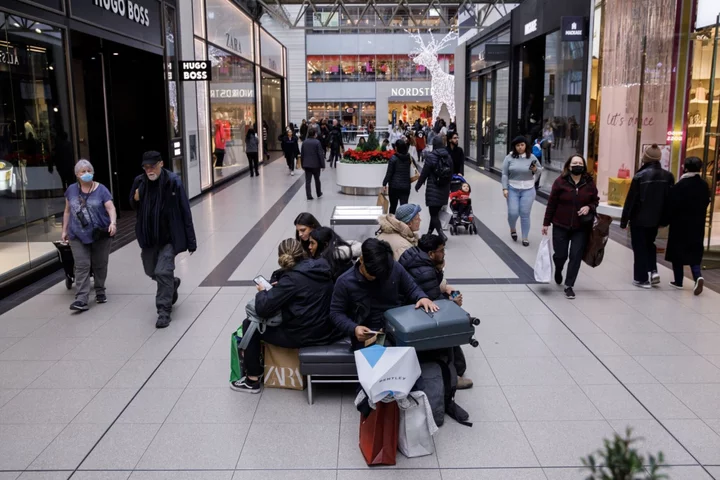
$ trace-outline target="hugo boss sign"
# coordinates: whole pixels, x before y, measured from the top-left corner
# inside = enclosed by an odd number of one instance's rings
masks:
[[[183,61],[180,68],[181,78],[182,81],[207,81],[211,80],[211,66],[209,61]]]
[[[148,9],[129,0],[92,0],[95,5],[120,16],[136,22],[144,26],[149,27],[150,25],[150,18]]]

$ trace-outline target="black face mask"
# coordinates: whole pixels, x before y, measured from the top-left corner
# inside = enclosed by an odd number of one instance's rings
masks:
[[[580,175],[584,173],[585,173],[585,167],[583,166],[573,166],[569,168],[571,169],[570,170],[573,175]]]

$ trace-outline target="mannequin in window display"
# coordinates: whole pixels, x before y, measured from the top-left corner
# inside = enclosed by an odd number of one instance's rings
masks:
[[[222,114],[217,112],[216,117],[214,125],[214,137],[215,149],[214,151],[216,158],[215,168],[222,168],[225,154],[226,140],[224,136],[224,132]]]
[[[222,124],[223,136],[225,140],[225,147],[226,155],[228,158],[229,164],[226,166],[232,166],[236,164],[236,161],[233,148],[234,144],[232,132],[232,125],[229,113],[225,112],[222,117],[221,124]]]

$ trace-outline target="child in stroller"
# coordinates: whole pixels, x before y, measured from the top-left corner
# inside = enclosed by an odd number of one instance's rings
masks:
[[[461,175],[454,175],[451,183],[450,204],[452,215],[450,222],[450,234],[458,234],[458,227],[464,227],[468,233],[478,233],[473,221],[474,219],[472,208],[470,195],[471,191],[471,187]]]

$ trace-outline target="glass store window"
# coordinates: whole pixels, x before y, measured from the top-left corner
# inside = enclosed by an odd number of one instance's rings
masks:
[[[360,126],[366,126],[370,121],[375,122],[376,120],[376,102],[362,102],[361,105]]]
[[[307,64],[307,82],[320,82],[324,81],[323,55],[308,55],[306,60]]]
[[[69,111],[63,46],[64,34],[60,29],[18,16],[0,13],[0,197],[0,279],[11,276],[51,258],[55,253],[51,241],[60,237],[64,207],[64,192],[68,184],[74,182],[74,169],[75,157],[70,137]]]
[[[254,71],[254,64],[209,44],[208,51],[212,69],[212,80],[210,88],[211,137],[215,179],[231,176],[249,165],[244,149],[245,138],[248,130],[253,127],[256,119]]]
[[[263,122],[266,126],[268,131],[268,149],[271,151],[277,151],[281,149],[280,141],[278,139],[279,136],[284,134],[286,126],[283,123],[283,104],[282,81],[279,77],[262,72],[262,102]]]
[[[357,68],[360,81],[375,81],[375,55],[358,55],[358,66]]]
[[[469,88],[468,117],[468,134],[467,151],[466,155],[476,161],[479,161],[477,149],[478,135],[478,101],[479,77],[474,77],[470,79]]]
[[[358,64],[356,55],[343,55],[341,59],[342,81],[346,82],[349,81],[358,81],[358,72],[357,70]]]
[[[388,81],[393,80],[393,66],[394,64],[392,55],[377,55],[376,60],[377,70],[375,78],[379,81]]]

